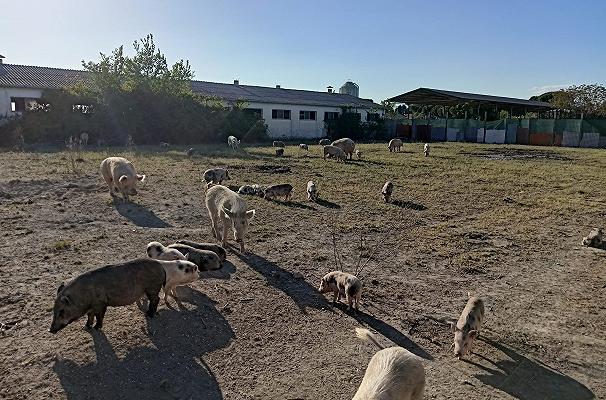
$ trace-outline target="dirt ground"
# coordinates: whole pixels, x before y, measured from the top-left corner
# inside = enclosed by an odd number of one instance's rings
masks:
[[[430,158],[422,157],[422,144],[406,144],[402,153],[389,153],[385,144],[360,144],[365,158],[346,163],[322,159],[320,146],[310,146],[309,153],[287,146],[285,158],[274,158],[272,148],[251,147],[236,155],[222,147],[198,147],[201,154],[189,160],[180,149],[105,149],[83,153],[74,173],[66,152],[0,153],[0,359],[0,399],[351,399],[376,348],[355,338],[354,327],[365,326],[378,334],[382,344],[403,346],[426,360],[426,399],[606,399],[606,251],[581,246],[581,239],[595,226],[606,228],[606,153],[602,150],[434,143]],[[48,333],[56,290],[61,282],[96,267],[144,256],[146,244],[154,239],[167,244],[182,238],[198,241],[212,241],[201,172],[213,166],[228,166],[232,180],[225,182],[234,188],[242,184],[292,183],[295,188],[292,202],[246,197],[249,207],[258,210],[247,237],[247,255],[231,248],[224,268],[178,290],[182,303],[162,302],[157,317],[148,320],[137,305],[107,309],[103,331],[86,331],[82,318],[55,335]],[[446,322],[458,318],[470,291],[486,300],[486,326],[467,360],[456,360],[450,349],[452,337]],[[97,171],[101,160],[110,155],[125,155],[148,177],[131,204],[113,203]],[[335,251],[345,271],[359,270],[365,284],[360,312],[350,314],[343,305],[333,306],[315,290],[322,275],[336,268]],[[381,203],[380,188],[388,178],[396,184],[392,204]],[[321,193],[319,203],[306,202],[304,185],[312,178]]]

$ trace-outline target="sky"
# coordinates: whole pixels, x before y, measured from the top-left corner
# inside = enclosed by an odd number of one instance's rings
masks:
[[[338,88],[348,79],[360,85],[360,96],[378,101],[421,87],[425,87],[522,98],[574,84],[606,82],[606,0],[551,1],[527,0],[403,1],[314,1],[249,1],[107,0],[103,1],[33,0],[24,1],[0,0],[0,53],[7,63],[80,69],[82,60],[99,60],[99,52],[108,53],[122,44],[132,54],[132,42],[151,33],[170,63],[183,59],[190,60],[197,80],[232,83],[235,78],[243,84],[325,91],[328,85]]]

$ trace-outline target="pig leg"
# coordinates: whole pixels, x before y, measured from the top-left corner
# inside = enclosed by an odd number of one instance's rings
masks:
[[[95,316],[97,321],[95,325],[94,324],[94,329],[98,330],[102,329],[104,314],[105,316],[106,308],[108,308],[104,305],[100,307],[100,309],[95,311]]]
[[[93,324],[94,318],[94,312],[91,310],[90,309],[87,313],[87,321],[85,325],[87,328],[91,328]]]
[[[222,216],[223,231],[222,242],[222,246],[225,248],[227,248],[227,239],[230,221],[231,220],[224,216]]]
[[[215,239],[220,240],[218,222],[218,218],[216,215],[210,214],[212,229],[213,237],[214,235]]]
[[[333,304],[336,304],[338,298],[339,300],[340,296],[340,295],[338,290],[333,292]]]
[[[146,294],[149,300],[149,307],[147,313],[146,313],[149,318],[153,318],[157,310],[157,306],[158,306],[160,300],[159,295],[159,289],[158,291],[152,292],[153,291],[146,292]]]

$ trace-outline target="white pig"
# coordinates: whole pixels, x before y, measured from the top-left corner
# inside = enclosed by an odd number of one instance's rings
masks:
[[[136,186],[139,181],[143,182],[147,176],[137,174],[134,165],[126,159],[121,157],[108,157],[102,161],[100,167],[101,173],[109,188],[110,194],[112,197],[116,196],[116,192],[121,193],[125,201],[128,202],[128,196],[137,194]]]
[[[468,301],[463,311],[456,324],[451,323],[451,329],[454,334],[454,353],[459,359],[465,356],[471,349],[473,343],[480,333],[481,326],[484,319],[484,302],[479,298],[471,296]]]

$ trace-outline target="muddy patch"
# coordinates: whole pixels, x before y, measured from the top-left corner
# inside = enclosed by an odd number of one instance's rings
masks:
[[[260,165],[255,167],[254,166],[254,170],[258,172],[264,173],[277,174],[281,174],[290,173],[291,171],[290,167],[271,165]]]
[[[558,153],[541,150],[531,150],[509,149],[488,149],[482,152],[468,152],[461,153],[474,157],[496,160],[512,160],[523,159],[521,160],[530,159],[543,159],[565,161],[571,160],[571,158],[562,155]]]

